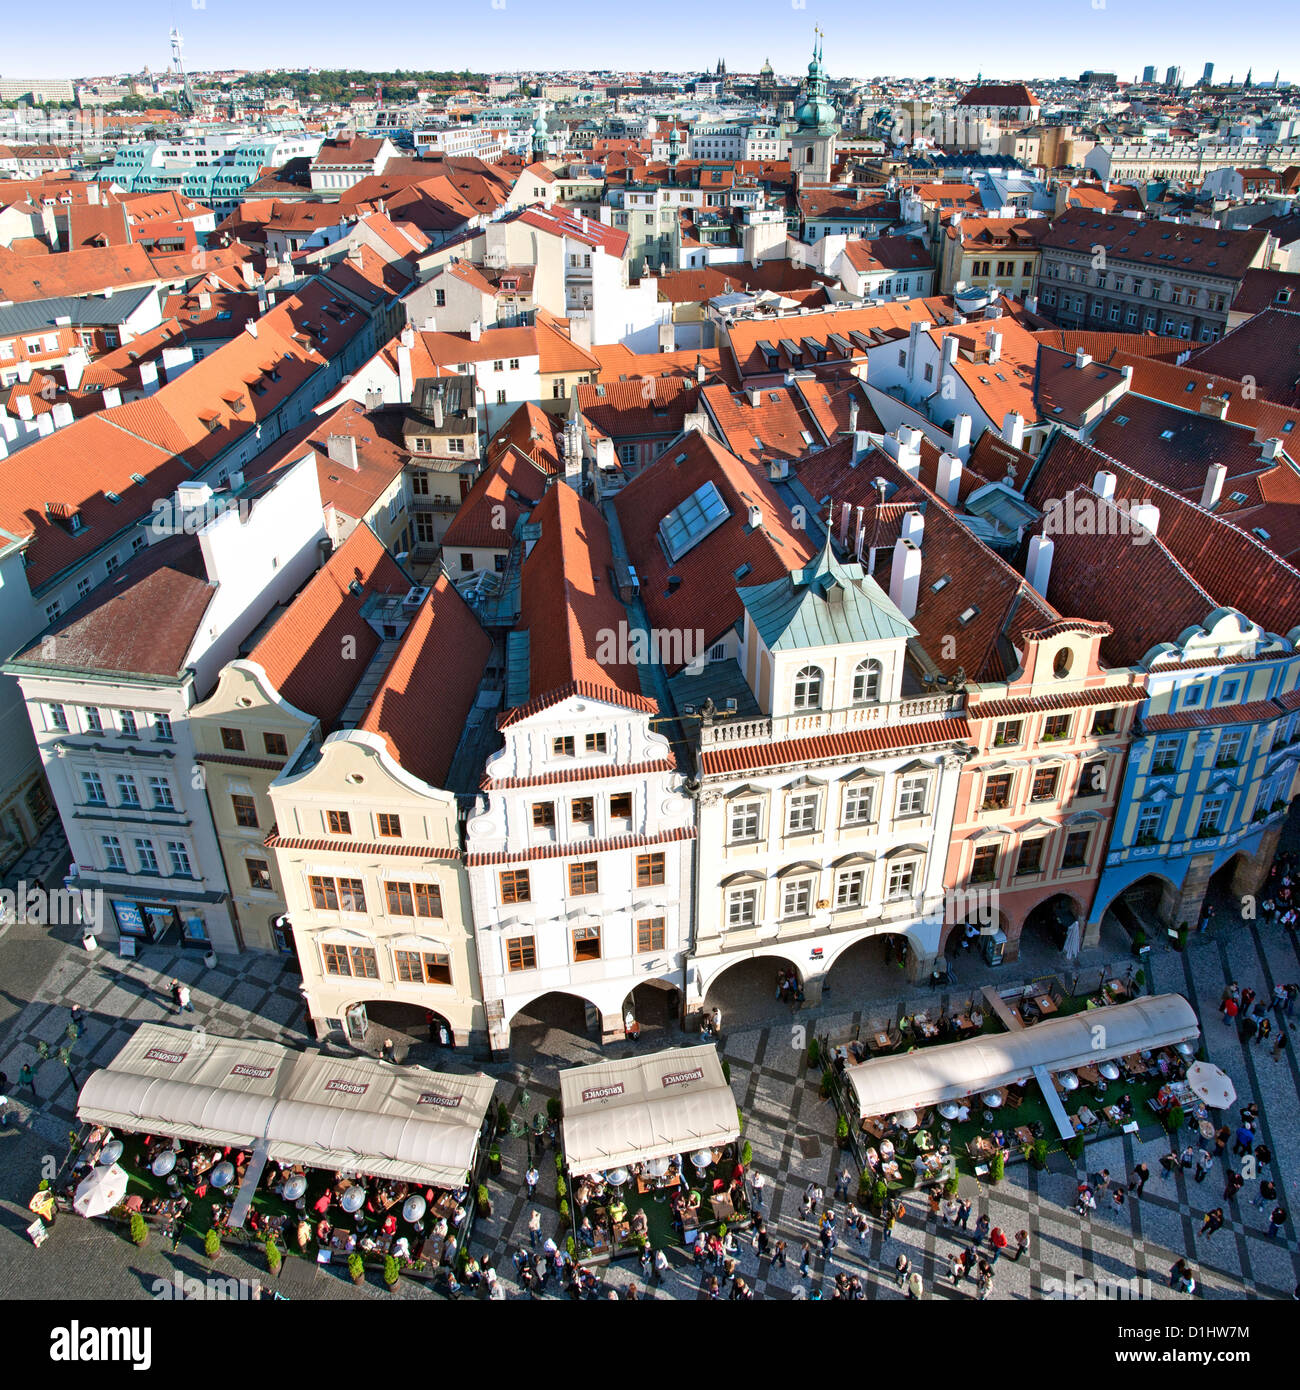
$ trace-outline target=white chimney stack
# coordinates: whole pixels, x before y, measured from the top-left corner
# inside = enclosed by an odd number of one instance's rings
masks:
[[[941,361],[943,366],[948,366],[955,362],[960,345],[958,338],[954,335],[946,335],[941,341]]]
[[[1000,359],[1003,339],[1001,332],[989,331],[986,335],[985,339],[988,349],[988,362],[995,365]]]
[[[846,547],[852,509],[849,503],[842,503],[838,538],[841,548]]]
[[[413,377],[410,347],[403,342],[399,344],[397,352],[399,384],[399,404],[411,404],[413,392]]]
[[[902,537],[920,547],[923,541],[924,529],[924,515],[918,510],[910,510],[904,514],[901,524],[900,533]]]
[[[1081,370],[1090,365],[1093,359],[1084,349],[1078,348],[1075,355],[1076,359],[1076,367]]]
[[[949,506],[956,506],[959,494],[960,483],[964,468],[962,461],[958,456],[945,451],[940,457],[938,464],[936,490],[941,499]]]
[[[952,425],[951,433],[954,451],[965,451],[969,449],[972,429],[972,418],[967,412],[957,416]]]
[[[1132,506],[1130,510],[1131,519],[1153,535],[1157,534],[1160,517],[1160,509],[1151,503],[1140,503]]]
[[[1012,447],[1018,449],[1022,447],[1024,432],[1024,419],[1019,412],[1012,411],[1006,414],[1003,421],[1001,435],[1003,440]]]
[[[34,418],[34,408],[31,396],[25,393],[10,399],[15,406],[21,419],[29,421]]]
[[[476,343],[480,341],[482,333],[482,325],[480,321],[476,320],[469,325],[468,334],[470,341]]]
[[[908,620],[916,614],[919,593],[921,564],[921,549],[913,542],[901,537],[895,544],[891,572],[890,599]]]
[[[150,360],[141,360],[138,364],[138,370],[143,391],[146,396],[154,394],[159,389],[158,370],[157,362]]]
[[[59,402],[53,405],[51,413],[55,429],[63,428],[73,423],[73,413],[71,405],[66,402]]]
[[[1280,438],[1272,437],[1265,440],[1261,448],[1261,457],[1266,460],[1276,460],[1280,455],[1282,448],[1282,442]]]
[[[1099,497],[1105,500],[1112,500],[1115,494],[1117,479],[1114,473],[1107,471],[1099,471],[1094,477],[1092,489]]]
[[[329,458],[353,471],[359,471],[356,437],[349,435],[330,435],[327,439],[327,453]]]
[[[1035,536],[1030,539],[1026,569],[1026,577],[1031,586],[1046,599],[1054,550],[1054,542],[1050,537]]]
[[[120,388],[115,387],[106,387],[101,394],[105,409],[122,405]]]
[[[1216,463],[1209,466],[1200,501],[1201,507],[1208,510],[1213,508],[1220,499],[1227,473],[1227,469],[1224,465]]]

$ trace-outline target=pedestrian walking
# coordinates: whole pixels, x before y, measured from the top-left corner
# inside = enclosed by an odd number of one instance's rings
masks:
[[[1284,983],[1280,982],[1273,987],[1272,1001],[1270,1006],[1275,1015],[1280,1019],[1287,999],[1287,989]]]
[[[1258,1024],[1255,1039],[1256,1046],[1262,1045],[1272,1035],[1272,1023],[1268,1017],[1263,1017]]]
[[[900,1253],[895,1262],[895,1277],[897,1285],[901,1288],[905,1285],[910,1271],[910,1261],[906,1253]]]
[[[653,1269],[652,1282],[656,1285],[662,1284],[664,1275],[669,1267],[669,1262],[664,1249],[655,1250],[653,1258]]]
[[[982,1214],[977,1220],[972,1242],[975,1249],[979,1249],[984,1239],[988,1236],[991,1224],[987,1214]]]
[[[756,1212],[761,1211],[763,1206],[763,1194],[765,1186],[765,1178],[761,1172],[753,1171],[750,1183],[752,1203]]]
[[[84,1013],[79,1005],[74,1005],[71,1010],[71,1024],[74,1030],[74,1038],[78,1039],[85,1033],[85,1018]]]
[[[1022,1229],[1016,1233],[1016,1250],[1014,1259],[1017,1263],[1022,1255],[1028,1252],[1030,1244],[1030,1236],[1028,1230]]]
[[[534,1208],[530,1214],[528,1225],[528,1230],[531,1246],[535,1249],[538,1244],[540,1233],[541,1220],[540,1213]]]
[[[1202,1235],[1211,1235],[1218,1231],[1224,1224],[1224,1213],[1222,1208],[1216,1208],[1206,1213],[1201,1230]]]
[[[922,1275],[917,1271],[913,1271],[909,1276],[907,1286],[907,1296],[909,1300],[919,1300],[923,1297],[924,1287]]]
[[[1135,1192],[1137,1196],[1141,1197],[1145,1186],[1150,1176],[1149,1166],[1144,1163],[1138,1163],[1131,1174],[1129,1184],[1129,1190]]]
[[[1175,1151],[1161,1155],[1160,1162],[1162,1173],[1162,1181],[1168,1180],[1181,1165],[1179,1156]]]
[[[834,1196],[835,1200],[844,1201],[849,1200],[849,1188],[852,1176],[849,1169],[844,1167],[837,1180]]]
[[[1271,1238],[1275,1238],[1278,1232],[1287,1220],[1287,1210],[1280,1204],[1275,1207],[1270,1215],[1267,1235]]]
[[[787,1248],[785,1240],[779,1240],[776,1244],[772,1260],[772,1268],[785,1268],[787,1263]]]
[[[530,1201],[535,1198],[536,1190],[539,1180],[539,1172],[531,1163],[525,1174],[525,1179],[527,1190],[527,1196]]]
[[[883,1241],[887,1241],[892,1238],[893,1233],[897,1218],[897,1213],[894,1205],[891,1203],[885,1212],[883,1224]]]
[[[1239,1037],[1242,1042],[1248,1044],[1251,1040],[1256,1030],[1257,1026],[1254,1017],[1246,1014],[1240,1019],[1239,1026]]]
[[[30,1090],[34,1099],[40,1100],[35,1083],[35,1075],[30,1065],[25,1063],[20,1067],[19,1076],[19,1085]]]
[[[1233,1154],[1239,1156],[1250,1154],[1254,1141],[1253,1129],[1243,1123],[1236,1131]]]
[[[802,1247],[800,1262],[800,1276],[804,1279],[808,1279],[810,1270],[811,1250],[809,1243],[805,1241]]]
[[[1284,1011],[1287,1017],[1291,1017],[1297,997],[1300,997],[1300,983],[1287,983],[1286,989],[1287,997]]]
[[[1272,1060],[1277,1063],[1285,1052],[1286,1046],[1286,1025],[1280,1023],[1273,1045],[1271,1053]]]
[[[959,1253],[955,1251],[950,1253],[948,1258],[949,1266],[949,1276],[954,1286],[960,1283],[965,1273],[965,1264]]]
[[[993,1227],[989,1235],[989,1244],[991,1252],[990,1263],[995,1266],[1001,1254],[1007,1247],[1009,1243],[1007,1236],[999,1227]]]
[[[1252,1201],[1252,1205],[1261,1210],[1275,1203],[1277,1198],[1277,1187],[1270,1179],[1265,1178],[1261,1180],[1259,1194]]]
[[[960,1229],[965,1230],[968,1228],[968,1224],[972,1209],[972,1203],[966,1199],[959,1199],[957,1213],[955,1224]]]
[[[1233,1201],[1244,1184],[1244,1179],[1240,1173],[1230,1172],[1227,1177],[1223,1194],[1223,1199],[1227,1201]]]
[[[395,1046],[392,1038],[385,1038],[381,1050],[382,1059],[388,1062],[395,1062]]]
[[[1201,1149],[1197,1151],[1196,1168],[1194,1179],[1198,1183],[1203,1181],[1212,1166],[1213,1158],[1208,1151]]]
[[[1229,998],[1222,1003],[1221,1007],[1221,1011],[1225,1024],[1231,1026],[1238,1016],[1239,1010],[1239,1006],[1236,1000]]]
[[[977,1281],[978,1291],[977,1296],[980,1301],[985,1301],[991,1294],[994,1281],[994,1274],[991,1266],[986,1261],[980,1261],[979,1270]]]
[[[1254,1147],[1253,1155],[1256,1171],[1267,1169],[1271,1163],[1272,1156],[1271,1151],[1265,1143],[1259,1143]]]

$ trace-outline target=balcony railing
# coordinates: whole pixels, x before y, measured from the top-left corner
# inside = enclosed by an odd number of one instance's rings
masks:
[[[701,746],[740,745],[799,739],[853,731],[857,729],[937,720],[960,708],[962,698],[959,694],[948,694],[839,709],[798,711],[782,717],[727,719],[701,727]]]

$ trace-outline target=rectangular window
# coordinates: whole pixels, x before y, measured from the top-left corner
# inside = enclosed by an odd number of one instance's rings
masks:
[[[375,950],[369,947],[351,946],[348,949],[352,975],[359,978],[378,979],[377,959]]]
[[[133,843],[139,866],[139,872],[149,874],[159,874],[159,865],[155,849],[150,839],[136,838]]]
[[[287,737],[280,733],[264,732],[263,739],[265,752],[271,756],[287,756]]]
[[[1041,871],[1044,837],[1022,843],[1019,853],[1016,870],[1017,877],[1035,874]]]
[[[1032,787],[1031,796],[1031,801],[1050,801],[1056,797],[1060,772],[1059,768],[1040,769],[1035,773]]]
[[[976,883],[984,883],[993,881],[996,876],[998,845],[985,845],[976,848],[973,859],[970,881]]]
[[[1068,736],[1070,723],[1070,716],[1062,714],[1049,716],[1045,721],[1044,732],[1044,739],[1054,741],[1063,739]]]
[[[517,972],[536,968],[537,962],[534,936],[510,938],[506,943],[507,955],[507,964],[509,972]]]
[[[273,887],[271,875],[268,862],[257,859],[246,859],[246,866],[250,888],[263,891],[271,891]]]
[[[1009,721],[1000,721],[995,727],[994,746],[1000,746],[1018,744],[1021,740],[1023,721],[1019,720],[1011,720]]]
[[[554,803],[534,803],[531,808],[533,826],[537,828],[549,828],[555,826],[555,812]]]
[[[119,838],[114,835],[104,835],[100,837],[105,859],[105,869],[109,870],[124,871],[126,866]]]
[[[1063,868],[1077,868],[1082,867],[1086,864],[1090,839],[1090,831],[1077,831],[1066,835],[1062,864]]]
[[[175,809],[174,801],[170,785],[165,777],[155,775],[149,778],[150,795],[154,809],[171,810]]]
[[[571,736],[553,737],[552,744],[552,752],[554,757],[573,757],[575,753],[575,739]]]
[[[661,852],[638,855],[636,862],[636,887],[644,887],[662,885],[665,881],[665,854]]]
[[[758,840],[760,831],[761,803],[757,801],[734,802],[730,809],[729,827],[729,838],[732,843]]]
[[[69,728],[66,710],[62,704],[51,704],[48,708],[49,712],[50,726],[54,730],[66,732]]]
[[[398,981],[404,983],[420,984],[424,983],[423,974],[423,968],[419,952],[396,950],[394,954],[395,968]]]
[[[870,823],[873,818],[874,787],[869,784],[858,783],[849,786],[845,791],[843,819],[845,826]]]
[[[1104,795],[1106,790],[1107,768],[1105,760],[1098,759],[1085,764],[1080,775],[1076,796],[1083,798]]]
[[[1197,836],[1202,837],[1216,835],[1220,833],[1224,802],[1223,798],[1206,798],[1203,803],[1198,820]]]
[[[997,774],[986,778],[983,802],[982,800],[981,810],[1004,810],[1009,806],[1012,783],[1012,774]]]
[[[1098,710],[1094,715],[1091,732],[1095,736],[1108,735],[1114,733],[1116,725],[1116,709]]]
[[[786,834],[791,835],[811,832],[816,830],[817,826],[819,803],[819,794],[815,792],[791,793],[788,800]]]
[[[606,733],[588,733],[585,737],[585,752],[590,753],[606,753]]]
[[[599,891],[597,861],[585,861],[568,865],[568,882],[570,895],[576,896],[594,894]]]
[[[899,789],[896,816],[901,817],[925,814],[927,783],[926,778],[908,778],[902,780]]]
[[[160,712],[154,712],[153,717],[154,736],[157,740],[163,742],[174,742],[171,720],[167,714]]]
[[[346,947],[339,945],[327,944],[322,947],[326,974],[340,976],[350,976],[351,972]]]
[[[610,794],[610,812],[611,818],[630,819],[633,813],[633,801],[631,792]]]
[[[359,879],[340,877],[337,881],[340,909],[347,912],[362,913],[366,912],[366,904],[363,881]]]
[[[248,795],[232,794],[231,798],[236,824],[241,827],[248,828],[258,828],[258,823],[256,805],[254,797]]]
[[[400,817],[395,814],[387,813],[378,813],[377,818],[379,836],[386,838],[395,838],[401,836]]]
[[[309,884],[313,907],[319,910],[337,911],[339,907],[337,892],[333,877],[309,876]]]
[[[574,929],[572,933],[573,945],[573,958],[575,963],[598,960],[601,958],[601,930],[599,926],[585,926]]]
[[[119,805],[129,808],[139,808],[141,804],[137,784],[133,775],[127,774],[117,774],[115,781]]]
[[[530,898],[529,870],[508,870],[500,872],[499,878],[502,901],[506,904],[528,902]]]
[[[1172,773],[1175,769],[1177,764],[1180,746],[1179,740],[1175,738],[1163,738],[1157,740],[1154,747],[1150,771],[1152,775]]]
[[[166,849],[168,854],[172,875],[182,877],[192,877],[192,868],[188,851],[184,843],[180,841],[166,841]]]
[[[914,895],[918,861],[908,860],[894,863],[889,866],[887,885],[887,897],[891,900]]]
[[[730,928],[753,926],[757,920],[758,890],[755,886],[732,890],[727,897],[727,921]]]
[[[594,799],[589,797],[571,798],[570,807],[571,820],[576,823],[591,823],[594,818]]]
[[[346,811],[330,810],[326,812],[327,828],[330,834],[351,835],[350,814]]]
[[[135,715],[131,710],[119,710],[119,727],[122,735],[128,737],[137,737],[137,725]]]
[[[653,918],[640,920],[636,922],[637,942],[637,953],[643,953],[665,950],[665,918]]]
[[[440,887],[436,884],[418,882],[413,885],[414,891],[416,916],[426,918],[441,918],[443,914]]]
[[[90,804],[105,805],[106,799],[101,778],[95,771],[90,771],[81,773],[81,778],[86,802]]]
[[[88,731],[99,733],[103,731],[102,721],[99,710],[94,707],[87,707],[85,711],[86,722]]]
[[[1216,767],[1236,767],[1240,761],[1246,736],[1244,732],[1237,731],[1222,736],[1219,745],[1216,757]]]
[[[1149,806],[1142,809],[1139,816],[1136,828],[1136,841],[1138,845],[1153,845],[1159,841],[1163,811],[1160,806]]]
[[[219,730],[223,749],[227,751],[244,751],[245,743],[243,734],[240,729],[223,727]]]
[[[837,909],[857,908],[862,906],[865,898],[866,871],[863,867],[840,871],[836,881],[835,905]]]
[[[803,917],[808,916],[811,903],[812,881],[808,879],[789,880],[783,885],[781,914],[783,919]]]

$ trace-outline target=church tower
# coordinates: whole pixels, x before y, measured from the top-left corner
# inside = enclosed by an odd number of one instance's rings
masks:
[[[548,131],[542,107],[539,105],[532,129],[531,146],[533,161],[538,162],[542,161],[548,156]]]
[[[834,165],[838,122],[836,110],[827,98],[827,81],[822,62],[819,30],[819,36],[808,71],[805,99],[795,114],[797,125],[791,139],[791,165],[798,188],[830,185]]]

